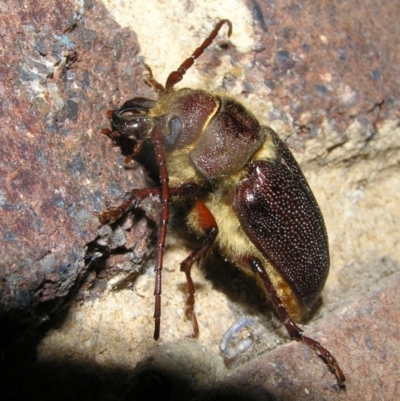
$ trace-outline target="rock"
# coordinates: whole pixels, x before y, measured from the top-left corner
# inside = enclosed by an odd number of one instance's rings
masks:
[[[136,249],[124,258],[132,267],[139,268],[149,252],[149,236],[152,230],[146,223],[134,226],[128,233],[126,243],[114,244],[115,233],[98,231],[99,224],[95,214],[106,207],[106,202],[116,202],[133,186],[145,186],[145,176],[139,165],[125,172],[122,168],[124,158],[107,137],[101,134],[101,128],[110,126],[104,113],[138,90],[137,82],[143,71],[138,54],[139,48],[134,34],[122,29],[110,19],[101,3],[51,2],[47,1],[35,6],[27,2],[26,7],[16,7],[9,2],[3,6],[0,24],[2,28],[2,84],[0,89],[2,138],[0,168],[0,238],[3,245],[0,254],[0,314],[3,319],[29,318],[34,325],[55,308],[53,301],[64,297],[85,280],[91,262],[117,248],[127,250]],[[95,269],[101,270],[104,266],[101,261]]]

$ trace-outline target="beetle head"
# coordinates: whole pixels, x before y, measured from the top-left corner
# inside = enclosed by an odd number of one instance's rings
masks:
[[[137,141],[145,139],[149,136],[154,124],[153,119],[149,114],[150,109],[157,103],[153,100],[145,98],[137,97],[126,102],[117,110],[112,112],[111,119],[113,130],[118,132],[122,136],[129,137]]]

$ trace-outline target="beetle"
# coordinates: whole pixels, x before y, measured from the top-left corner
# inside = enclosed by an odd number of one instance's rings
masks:
[[[154,339],[158,340],[160,333],[161,301],[161,278],[170,202],[177,198],[183,198],[194,203],[188,218],[189,228],[205,238],[200,247],[194,251],[181,263],[180,268],[186,275],[187,289],[186,316],[192,320],[194,338],[200,333],[194,309],[195,288],[191,275],[191,266],[208,252],[212,246],[218,245],[223,256],[231,261],[245,273],[254,277],[273,305],[279,317],[284,324],[291,339],[302,342],[315,351],[335,374],[339,387],[344,387],[345,377],[338,363],[329,351],[316,341],[304,335],[296,323],[305,320],[318,300],[329,271],[329,255],[327,234],[321,212],[309,185],[289,149],[271,128],[261,125],[255,116],[238,101],[227,96],[202,90],[186,88],[177,90],[173,89],[194,62],[214,40],[223,25],[228,25],[228,37],[233,30],[230,20],[220,20],[198,49],[168,76],[165,87],[154,79],[151,69],[146,65],[146,82],[157,92],[157,100],[139,97],[128,100],[117,110],[107,112],[113,129],[104,129],[103,133],[111,137],[128,137],[135,141],[134,152],[126,158],[126,163],[136,156],[145,141],[152,141],[159,170],[160,187],[132,189],[127,200],[117,207],[108,208],[99,214],[100,224],[112,224],[130,210],[137,208],[142,200],[150,196],[158,197],[161,203],[161,214],[155,266],[155,322]]]

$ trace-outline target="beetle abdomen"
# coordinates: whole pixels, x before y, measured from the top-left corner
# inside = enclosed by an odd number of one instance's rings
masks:
[[[281,159],[281,153],[278,147],[278,158],[273,161],[259,160],[251,163],[249,171],[235,189],[234,207],[244,231],[262,254],[282,276],[297,296],[299,301],[308,309],[315,303],[325,283],[329,269],[329,257],[327,237],[323,219],[319,208],[303,176],[299,177],[296,168],[291,169],[289,163],[298,168],[297,164],[289,152]],[[281,142],[279,147],[287,147]],[[285,161],[289,156],[292,160]]]

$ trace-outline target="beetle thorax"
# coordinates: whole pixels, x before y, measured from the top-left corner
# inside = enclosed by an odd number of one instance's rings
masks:
[[[242,105],[234,99],[216,95],[202,90],[182,89],[176,92],[168,92],[160,98],[156,105],[151,111],[152,116],[162,118],[166,137],[166,142],[172,152],[188,154],[190,164],[201,174],[209,180],[215,179],[237,173],[242,170],[256,151],[260,149],[265,140],[265,135],[257,119]]]

